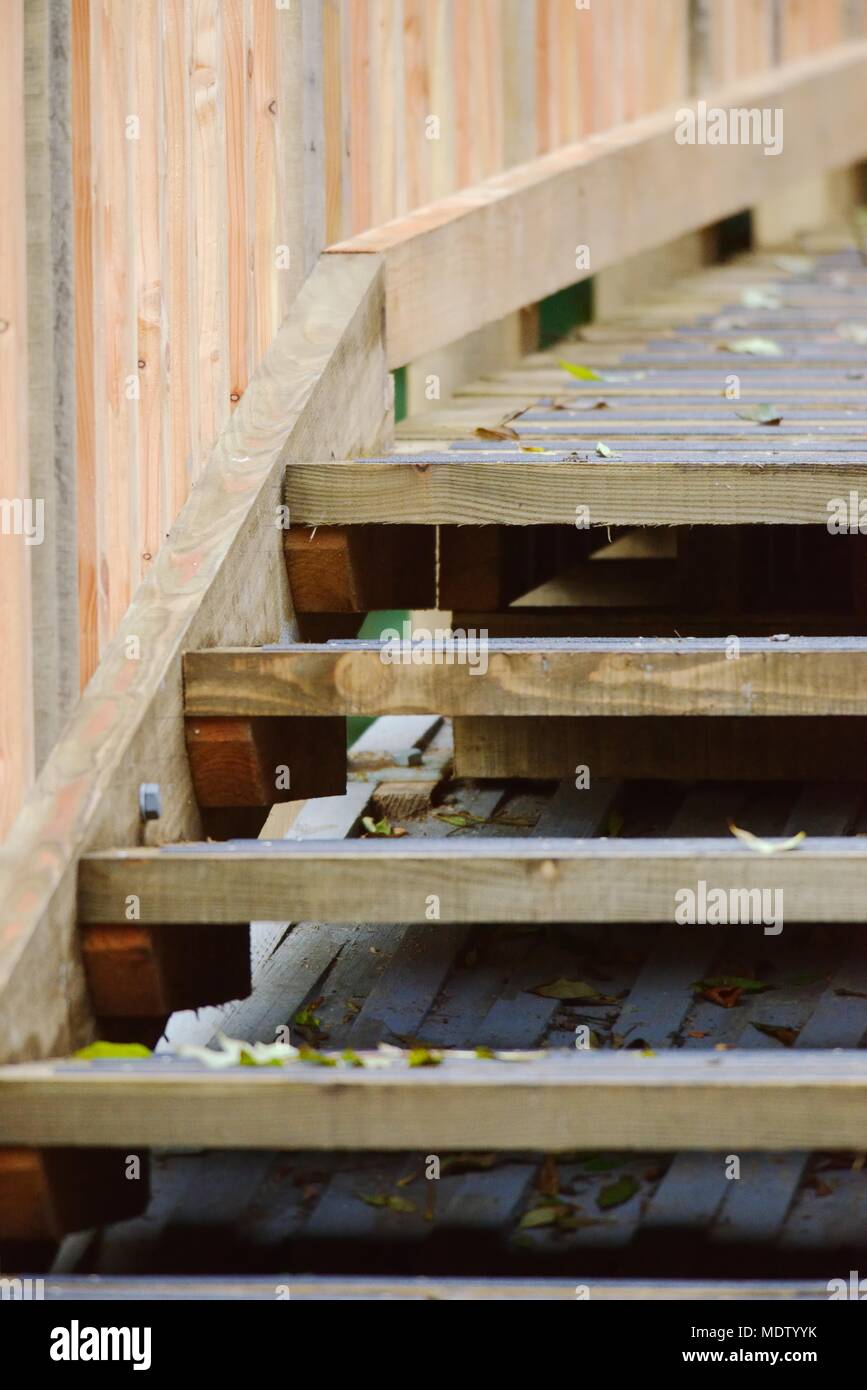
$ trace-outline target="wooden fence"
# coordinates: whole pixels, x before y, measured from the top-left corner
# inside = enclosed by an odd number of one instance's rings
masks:
[[[866,0],[483,0],[4,0],[0,30],[0,479],[4,532],[15,531],[14,499],[45,499],[45,542],[30,546],[22,534],[0,534],[0,604],[5,666],[0,698],[0,836],[53,741],[80,684],[88,679],[277,328],[322,248],[549,150],[664,108],[698,92],[867,33]]]

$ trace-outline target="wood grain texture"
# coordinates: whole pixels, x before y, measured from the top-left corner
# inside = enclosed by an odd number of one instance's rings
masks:
[[[455,718],[454,727],[456,776],[474,778],[573,778],[579,765],[588,767],[593,778],[701,779],[771,781],[790,779],[796,769],[799,777],[821,780],[832,769],[837,780],[862,784],[867,778],[867,721],[857,718],[708,718],[571,719],[534,717],[498,717]]]
[[[594,271],[748,206],[791,180],[863,158],[867,145],[862,116],[867,44],[852,43],[759,78],[751,77],[713,94],[711,104],[724,107],[781,107],[785,113],[785,145],[778,157],[766,158],[759,146],[731,145],[724,148],[676,144],[672,111],[644,117],[614,134],[567,146],[329,249],[335,253],[380,252],[386,254],[390,365],[397,366],[583,278],[576,268],[575,243],[590,246]],[[631,187],[633,216],[612,212],[612,189]],[[656,196],[660,186],[673,190],[663,201]]]
[[[207,645],[232,634],[236,640],[274,641],[292,618],[277,520],[281,474],[286,460],[309,452],[379,447],[388,430],[383,346],[381,267],[375,262],[327,260],[313,274],[213,452],[205,473],[144,583],[124,623],[10,833],[0,872],[0,998],[0,1056],[36,1055],[87,1040],[91,1025],[74,939],[75,860],[82,849],[139,838],[138,787],[141,781],[159,781],[163,791],[163,820],[155,823],[161,838],[198,834],[199,824],[184,750],[180,655],[183,647]],[[332,408],[336,393],[347,403],[340,413]]]
[[[739,638],[736,658],[729,639],[515,639],[487,643],[485,668],[481,668],[482,651],[459,641],[436,660],[390,661],[387,644],[362,640],[271,649],[188,651],[184,658],[186,711],[192,715],[472,714],[477,715],[678,715],[747,716],[864,715],[867,711],[867,638],[791,638],[784,640]]]
[[[743,847],[734,838],[705,840],[605,839],[456,839],[448,841],[372,840],[309,843],[257,842],[255,848],[192,846],[188,848],[108,851],[83,858],[80,869],[79,911],[83,921],[114,921],[131,891],[140,895],[142,922],[229,922],[241,919],[280,920],[291,903],[293,918],[346,922],[426,923],[430,894],[438,895],[442,922],[674,922],[677,891],[701,882],[728,890],[781,889],[787,922],[862,922],[866,851],[857,837],[805,841],[796,851],[768,856]],[[685,936],[713,928],[683,927]]]
[[[162,1063],[108,1067],[96,1064],[30,1064],[0,1069],[0,1136],[6,1142],[49,1145],[88,1143],[162,1146],[179,1143],[213,1147],[454,1151],[512,1149],[551,1152],[585,1148],[762,1150],[807,1147],[862,1150],[867,1139],[867,1060],[857,1052],[787,1056],[731,1054],[704,1057],[684,1052],[646,1058],[632,1051],[613,1056],[592,1051],[581,1058],[553,1054],[528,1062],[448,1061],[435,1068],[344,1069],[298,1066],[217,1072]]]
[[[4,635],[4,678],[0,687],[0,838],[8,827],[34,775],[34,761],[30,552],[22,527],[22,510],[31,496],[28,430],[28,356],[27,245],[25,182],[24,63],[24,0],[13,0],[6,15],[0,65],[0,125],[6,133],[0,145],[0,327],[0,491],[7,513],[0,538],[0,627]],[[18,506],[17,535],[14,510]]]

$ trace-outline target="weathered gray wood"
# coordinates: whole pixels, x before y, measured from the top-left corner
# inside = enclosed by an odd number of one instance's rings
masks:
[[[346,922],[499,922],[674,921],[677,891],[701,882],[727,891],[782,890],[786,922],[861,922],[864,914],[863,893],[867,848],[861,838],[831,837],[806,842],[790,852],[770,855],[753,852],[734,839],[629,840],[459,839],[445,843],[411,839],[328,842],[229,842],[225,845],[115,851],[85,856],[80,865],[79,917],[83,921],[122,921],[129,894],[139,898],[140,921],[173,923],[284,919],[289,903],[296,918]],[[439,897],[439,919],[430,916],[429,895]]]
[[[551,1153],[589,1146],[645,1150],[746,1148],[760,1150],[795,1148],[860,1149],[867,1147],[867,1057],[857,1052],[785,1054],[746,1053],[645,1055],[626,1051],[539,1055],[538,1060],[509,1062],[445,1060],[439,1066],[409,1068],[397,1061],[385,1068],[326,1068],[304,1064],[217,1072],[188,1063],[25,1063],[0,1069],[0,1142],[44,1145],[183,1144],[245,1148],[421,1150],[534,1150]]]

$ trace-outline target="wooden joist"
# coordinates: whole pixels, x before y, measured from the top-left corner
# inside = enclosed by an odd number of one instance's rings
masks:
[[[119,1138],[116,1147],[102,1148],[0,1146],[0,1241],[55,1242],[70,1232],[132,1218],[143,1213],[149,1199],[149,1154],[130,1155],[127,1140]]]
[[[200,808],[267,807],[286,801],[342,794],[346,783],[346,728],[340,717],[291,720],[276,718],[255,719],[231,717],[227,718],[188,718],[185,722],[185,739],[196,798]]]
[[[232,922],[246,917],[253,920],[310,919],[337,922],[429,923],[444,922],[672,922],[683,888],[698,894],[694,906],[701,912],[699,883],[727,894],[766,892],[763,911],[770,913],[778,890],[786,922],[863,922],[867,845],[858,837],[808,839],[792,852],[759,854],[733,839],[538,839],[498,838],[448,840],[382,839],[308,842],[272,841],[103,851],[82,858],[79,873],[79,918],[86,923],[114,921],[129,893],[138,895],[142,923]],[[685,936],[715,927],[683,925]],[[769,921],[769,934],[780,934]]]
[[[832,773],[837,782],[867,783],[867,717],[822,718],[708,717],[573,718],[532,716],[502,717],[458,717],[454,721],[455,776],[473,778],[574,778],[579,767],[590,769],[593,778],[772,781],[799,778],[822,781]]]
[[[356,641],[256,649],[190,651],[184,656],[186,707],[188,715],[238,716],[380,714],[619,716],[783,716],[862,715],[867,713],[867,638],[796,638],[780,634],[781,640],[759,638],[643,639],[458,640],[438,652],[413,652],[384,642]]]
[[[397,1058],[388,1067],[334,1068],[295,1063],[279,1068],[241,1068],[220,1072],[168,1060],[124,1064],[45,1062],[0,1068],[0,1141],[44,1145],[82,1144],[177,1145],[235,1148],[419,1150],[423,1152],[529,1149],[549,1153],[578,1149],[653,1150],[687,1149],[733,1151],[808,1148],[863,1150],[867,1145],[867,1055],[854,1051],[786,1053],[641,1054],[635,1051],[573,1053],[552,1052],[521,1061],[445,1060],[439,1066],[409,1068]]]
[[[867,42],[852,42],[801,62],[758,74],[708,96],[708,107],[778,109],[784,112],[785,138],[781,152],[768,158],[760,144],[681,144],[675,139],[676,117],[672,108],[554,151],[330,248],[332,254],[382,253],[386,266],[389,365],[400,365],[631,256],[748,207],[798,179],[858,161],[867,153],[867,130],[863,118]],[[577,254],[582,246],[589,249],[589,264]],[[628,188],[628,201],[616,192]]]

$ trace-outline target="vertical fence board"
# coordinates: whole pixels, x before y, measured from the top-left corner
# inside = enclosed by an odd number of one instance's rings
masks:
[[[4,12],[3,43],[0,47],[0,192],[0,498],[10,504],[30,498],[28,451],[26,243],[24,116],[24,27],[23,0],[11,0]],[[0,626],[4,639],[4,669],[0,689],[0,834],[5,832],[33,775],[33,746],[30,593],[30,551],[20,527],[8,520],[6,507],[0,532]]]

